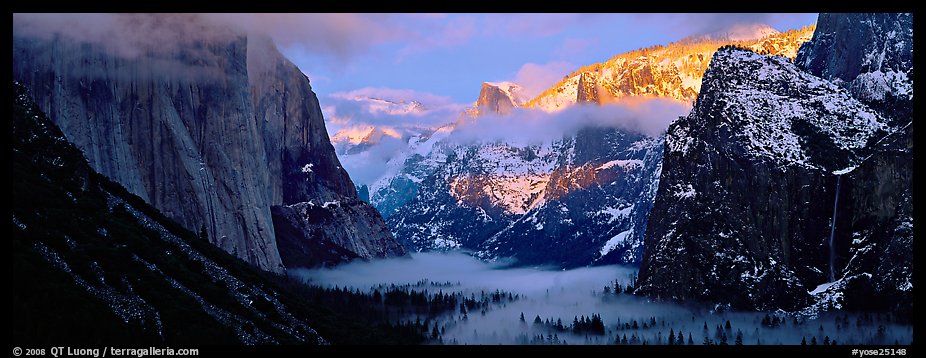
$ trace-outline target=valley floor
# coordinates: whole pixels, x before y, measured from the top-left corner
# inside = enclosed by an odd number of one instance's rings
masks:
[[[417,253],[411,258],[352,263],[335,268],[297,271],[294,275],[312,284],[362,293],[372,298],[372,306],[394,307],[386,310],[393,321],[414,327],[430,338],[430,344],[640,344],[655,345],[678,344],[692,345],[713,344],[777,345],[912,344],[913,325],[898,322],[898,317],[882,313],[836,313],[812,316],[782,312],[736,312],[694,304],[680,305],[653,301],[625,293],[626,287],[636,276],[637,268],[616,265],[563,270],[553,270],[542,268],[506,268],[502,265],[485,263],[462,253]]]

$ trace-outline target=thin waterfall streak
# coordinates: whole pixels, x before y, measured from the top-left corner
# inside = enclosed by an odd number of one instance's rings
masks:
[[[836,191],[833,208],[833,212],[829,240],[829,282],[835,282],[835,253],[834,242],[835,224],[837,215],[837,211],[841,184],[841,175],[837,175],[837,184]]]

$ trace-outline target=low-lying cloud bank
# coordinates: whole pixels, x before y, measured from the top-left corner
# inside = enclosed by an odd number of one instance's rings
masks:
[[[482,292],[491,293],[497,289],[520,295],[520,299],[491,304],[485,311],[471,309],[465,319],[458,310],[435,317],[408,315],[405,319],[412,322],[419,319],[437,327],[443,344],[612,344],[626,336],[634,344],[666,344],[670,332],[677,336],[681,330],[686,345],[690,336],[694,345],[702,345],[707,338],[717,345],[721,342],[720,335],[725,335],[727,344],[735,345],[737,335],[741,335],[743,344],[776,344],[797,345],[804,339],[822,344],[825,339],[841,344],[912,344],[912,326],[895,324],[883,318],[852,314],[829,315],[816,319],[799,318],[796,323],[794,317],[783,313],[776,314],[785,319],[774,327],[761,324],[767,312],[734,312],[719,310],[709,306],[681,305],[651,301],[645,298],[622,294],[604,293],[604,287],[617,279],[625,286],[636,269],[630,267],[614,266],[591,267],[568,270],[548,270],[541,268],[506,268],[501,264],[485,263],[462,253],[418,253],[409,258],[398,258],[366,262],[356,262],[332,268],[309,270],[297,270],[290,273],[318,285],[356,288],[367,293],[380,284],[408,285],[434,293],[439,290],[445,293],[460,292],[465,296],[479,298]],[[576,317],[599,315],[604,325],[604,334],[584,332],[576,333],[567,328]],[[561,321],[567,329],[561,331],[547,325],[532,323],[538,315],[542,320]],[[448,285],[416,285],[423,280]],[[637,324],[638,328],[623,328],[625,324]],[[728,331],[725,327],[728,321],[731,327]]]
[[[449,282],[455,285],[457,289],[476,290],[494,290],[498,288],[530,296],[542,294],[549,290],[569,289],[567,291],[588,295],[594,290],[601,290],[604,285],[618,278],[625,282],[636,269],[619,266],[606,266],[567,270],[548,270],[541,268],[505,268],[504,263],[487,263],[460,252],[450,253],[416,253],[410,258],[394,258],[365,262],[359,261],[332,268],[312,270],[295,270],[294,274],[317,284],[332,286],[336,285],[366,288],[383,283],[414,284],[424,279],[440,283]]]

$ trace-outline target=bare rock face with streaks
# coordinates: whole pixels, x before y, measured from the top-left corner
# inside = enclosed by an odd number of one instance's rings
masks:
[[[196,24],[206,30],[200,36],[184,33],[173,46],[143,47],[130,54],[114,50],[103,44],[71,39],[66,36],[45,37],[14,33],[14,54],[13,77],[29,88],[39,106],[85,154],[92,167],[119,183],[189,229],[197,232],[204,228],[214,244],[263,269],[280,272],[286,267],[311,266],[320,262],[288,262],[281,260],[271,207],[310,201],[346,200],[361,206],[351,181],[339,163],[327,135],[319,105],[307,78],[277,51],[269,39],[214,27],[196,16],[142,15],[159,17],[156,23],[169,29],[174,24]],[[390,234],[358,231],[361,240],[372,237],[392,241]],[[378,215],[366,219],[383,223]],[[400,248],[387,254],[405,254]]]

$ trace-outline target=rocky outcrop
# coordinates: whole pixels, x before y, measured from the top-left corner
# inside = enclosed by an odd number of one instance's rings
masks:
[[[813,38],[801,47],[795,62],[800,67],[808,72],[831,81],[848,89],[853,96],[875,108],[887,112],[889,116],[900,118],[893,124],[900,125],[912,112],[913,86],[913,15],[908,13],[883,13],[827,14],[820,14]]]
[[[808,291],[827,279],[829,224],[833,201],[815,199],[835,196],[836,178],[830,173],[855,164],[867,154],[866,145],[888,134],[884,119],[834,85],[801,71],[783,59],[763,56],[744,50],[726,48],[716,53],[707,72],[697,104],[689,116],[673,123],[667,131],[662,177],[649,222],[638,292],[662,298],[691,299],[728,303],[738,308],[778,308],[795,309],[809,303]]]
[[[248,62],[251,89],[257,122],[261,123],[267,163],[269,167],[273,223],[282,261],[289,268],[336,264],[356,257],[368,259],[405,255],[405,249],[393,239],[382,218],[371,205],[359,199],[356,189],[346,171],[342,168],[328,137],[318,99],[310,87],[308,79],[299,69],[280,54],[269,39],[258,37],[249,43],[249,53],[255,54]],[[305,208],[316,204],[337,203],[334,207],[323,206],[322,211],[331,211],[318,217],[310,216]],[[328,248],[324,250],[311,250],[320,247]]]
[[[202,38],[185,34],[175,47],[144,48],[134,57],[115,52],[102,44],[70,40],[64,36],[45,38],[14,35],[14,56],[13,75],[30,89],[40,107],[61,127],[67,137],[85,152],[93,168],[120,183],[186,227],[197,232],[204,227],[212,243],[265,270],[280,271],[285,267],[315,265],[311,262],[285,262],[281,260],[270,207],[304,202],[343,200],[363,206],[347,173],[342,169],[327,136],[319,105],[307,78],[294,65],[280,55],[268,38],[215,30]],[[392,239],[389,234],[357,231],[362,242],[373,242],[372,238]],[[377,215],[368,219],[383,223]]]
[[[673,123],[667,132],[664,167],[653,209],[650,214],[644,256],[636,292],[663,299],[699,300],[748,309],[799,309],[811,304],[814,309],[912,309],[912,258],[907,254],[912,246],[912,165],[912,118],[896,107],[879,106],[867,95],[814,76],[780,58],[762,56],[742,49],[725,48],[717,51],[706,74],[696,105],[690,115]],[[800,59],[822,58],[810,48],[801,50]],[[817,31],[830,28],[822,19]],[[836,74],[841,71],[821,69],[822,73]],[[820,45],[824,53],[833,47]],[[831,286],[821,285],[835,280]]]
[[[576,103],[580,104],[585,103],[600,103],[600,100],[598,90],[598,74],[594,72],[584,72],[579,76],[578,83],[578,90],[576,98]]]
[[[913,231],[912,213],[913,83],[912,14],[821,14],[813,40],[803,45],[795,63],[806,71],[827,79],[845,88],[855,97],[882,113],[896,130],[894,134],[880,141],[866,160],[844,176],[846,188],[840,210],[846,210],[848,224],[839,228],[852,237],[842,282],[819,294],[817,308],[840,307],[861,310],[891,310],[895,312],[912,312],[913,287],[912,282],[913,261],[912,254]]]
[[[776,31],[768,32],[767,26],[744,30],[769,36],[756,38],[752,36],[736,37],[731,36],[688,38],[664,46],[660,45],[619,54],[606,61],[582,67],[525,104],[528,108],[539,108],[550,111],[562,109],[575,104],[584,102],[603,103],[616,99],[637,96],[651,96],[668,97],[691,103],[700,91],[702,76],[709,64],[712,55],[719,47],[733,44],[749,48],[757,52],[794,59],[802,43],[813,35],[813,26],[780,33]]]
[[[332,265],[358,258],[381,258],[405,255],[404,247],[394,240],[390,232],[376,210],[371,206],[357,199],[343,199],[329,202],[308,201],[284,206],[276,206],[272,208],[274,223],[277,233],[277,240],[283,262],[289,267],[324,265]]]
[[[478,115],[493,114],[507,115],[514,109],[521,106],[526,101],[523,97],[521,86],[508,82],[497,83],[483,82],[475,107],[475,111]]]

